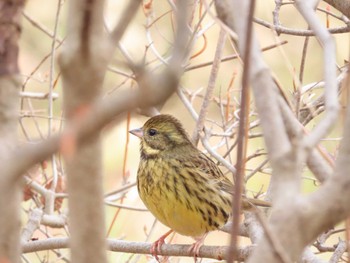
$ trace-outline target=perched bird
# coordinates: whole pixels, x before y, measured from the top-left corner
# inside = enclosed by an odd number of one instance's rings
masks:
[[[209,158],[195,147],[180,122],[170,115],[158,115],[149,119],[142,128],[132,130],[129,132],[141,139],[140,153],[141,157],[137,175],[137,183],[139,195],[145,205],[158,220],[171,229],[152,245],[151,253],[156,256],[166,237],[173,231],[182,235],[194,237],[197,241],[192,245],[190,250],[197,256],[204,239],[208,232],[219,229],[226,223],[231,215],[231,206],[233,191],[233,184],[223,174],[217,165]],[[259,201],[257,205],[264,205],[261,200],[244,198],[242,208],[247,209]]]

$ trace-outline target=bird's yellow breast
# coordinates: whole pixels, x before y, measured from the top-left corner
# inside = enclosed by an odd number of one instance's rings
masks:
[[[165,196],[159,191],[155,190],[151,195],[147,195],[141,194],[142,198],[144,202],[147,207],[157,219],[170,228],[176,232],[183,235],[196,237],[201,236],[209,230],[205,222],[199,213],[192,211],[185,206],[184,203],[176,199],[174,195],[169,194]]]
[[[183,235],[196,237],[200,236],[209,231],[214,230],[225,224],[228,216],[217,207],[222,207],[218,196],[212,191],[205,191],[203,188],[207,183],[198,178],[194,179],[181,167],[181,163],[174,160],[170,162],[160,158],[141,161],[138,174],[138,188],[140,196],[146,206],[158,220],[176,232]]]

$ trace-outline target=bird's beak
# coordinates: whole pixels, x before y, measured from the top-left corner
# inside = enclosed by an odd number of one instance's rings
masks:
[[[134,129],[129,131],[130,133],[140,138],[142,138],[144,134],[143,135],[143,131],[142,128],[137,128],[139,129]]]

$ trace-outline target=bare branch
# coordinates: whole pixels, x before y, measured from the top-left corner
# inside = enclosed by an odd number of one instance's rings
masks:
[[[107,244],[110,251],[129,253],[146,254],[150,254],[150,250],[152,243],[135,242],[127,241],[120,240],[108,239]],[[39,241],[34,241],[25,243],[22,245],[22,249],[23,253],[28,253],[46,250],[58,249],[67,248],[69,240],[68,238],[50,238],[50,239]],[[190,245],[176,245],[164,244],[158,254],[162,256],[174,256],[193,257],[193,254],[189,251]],[[198,257],[203,258],[211,258],[221,260],[226,258],[225,254],[227,250],[227,246],[202,246],[199,252]],[[254,247],[252,246],[248,246],[239,249],[238,258],[236,258],[240,261],[244,261],[249,255]]]
[[[255,0],[250,0],[249,9],[247,16],[243,18],[246,22],[246,36],[244,40],[246,46],[243,52],[243,60],[244,64],[242,80],[241,97],[241,109],[239,115],[238,140],[237,147],[237,163],[236,161],[237,173],[233,177],[235,183],[234,188],[234,193],[232,200],[232,208],[234,221],[232,227],[230,247],[230,251],[227,261],[230,263],[236,260],[237,255],[239,227],[242,202],[242,195],[244,192],[244,176],[246,164],[247,144],[248,136],[247,138],[248,131],[250,96],[249,85],[251,65],[251,51],[253,28],[253,17],[255,9]]]
[[[215,83],[219,69],[221,61],[221,58],[225,42],[226,36],[226,32],[222,29],[221,29],[217,44],[217,46],[214,59],[213,61],[213,65],[211,71],[210,78],[204,99],[201,108],[198,118],[195,130],[194,131],[192,136],[192,140],[195,145],[197,145],[199,140],[199,133],[203,130],[205,119],[211,99],[212,96],[214,91],[215,85]]]
[[[250,35],[247,21],[249,1],[227,0],[192,1],[180,0],[169,0],[158,6],[154,0],[124,2],[87,0],[57,1],[48,8],[50,20],[30,4],[28,11],[19,13],[26,19],[22,30],[15,22],[2,22],[0,30],[9,27],[15,34],[24,31],[20,53],[24,79],[22,86],[19,125],[25,141],[17,145],[15,135],[18,106],[8,111],[18,100],[19,78],[15,75],[0,78],[0,158],[1,162],[0,191],[0,251],[5,261],[18,262],[21,244],[25,252],[44,252],[22,255],[23,262],[45,261],[47,253],[55,257],[50,260],[73,261],[105,262],[106,250],[122,252],[110,254],[113,258],[126,257],[126,262],[135,263],[149,257],[151,242],[159,229],[157,220],[138,227],[143,243],[106,239],[105,228],[114,237],[128,235],[129,225],[121,230],[114,225],[124,224],[124,216],[118,216],[118,211],[142,216],[148,213],[144,207],[134,203],[135,185],[135,160],[131,150],[124,152],[124,160],[114,156],[117,169],[123,168],[112,175],[109,166],[102,172],[99,134],[120,132],[111,126],[124,125],[125,111],[129,111],[124,131],[128,130],[131,113],[152,116],[161,112],[166,100],[177,90],[178,98],[172,98],[164,108],[167,113],[180,115],[185,107],[192,117],[182,116],[186,127],[198,124],[196,134],[201,141],[199,148],[216,160],[226,174],[243,174],[247,184],[246,195],[273,200],[273,207],[265,211],[269,221],[260,220],[250,212],[240,214],[235,210],[234,219],[220,229],[228,234],[236,222],[244,220],[239,226],[239,234],[254,244],[238,249],[238,259],[247,262],[283,262],[324,263],[323,258],[335,262],[344,259],[344,235],[349,236],[342,226],[334,228],[334,224],[348,215],[349,181],[345,175],[349,171],[348,120],[343,134],[338,128],[344,119],[340,120],[330,134],[317,135],[313,146],[308,145],[308,133],[325,115],[327,97],[322,89],[329,84],[320,73],[318,38],[310,38],[309,47],[303,51],[297,36],[317,36],[310,26],[300,28],[286,25],[299,25],[304,19],[298,15],[292,20],[286,21],[298,11],[294,0],[275,0],[275,8],[265,4],[251,14],[254,32]],[[325,0],[342,10],[342,14],[317,0],[305,0],[302,4],[313,4],[306,11],[317,15],[325,31],[334,36],[337,46],[338,77],[333,84],[336,88],[331,97],[340,96],[343,109],[349,104],[347,84],[339,85],[347,74],[344,66],[349,60],[343,57],[347,52],[342,36],[336,34],[350,31],[350,19],[346,17],[348,0]],[[200,256],[216,259],[227,259],[227,247],[213,247],[203,246]],[[164,245],[160,254],[166,256],[191,256],[186,245]],[[251,101],[241,96],[240,77],[251,82],[254,97]],[[68,7],[68,23],[65,31],[59,17],[60,9]],[[20,207],[19,182],[25,181],[25,202]],[[55,186],[55,180],[68,176],[68,188]],[[113,220],[103,220],[105,208],[116,212]],[[101,191],[102,174],[110,183],[105,193]],[[28,215],[20,233],[19,212]],[[239,123],[248,120],[245,133],[238,134]],[[117,154],[124,141],[124,135],[118,137]],[[52,238],[53,234],[70,236],[69,240]],[[55,199],[68,204],[70,208],[56,206]],[[224,30],[230,36],[224,44],[222,40]],[[43,36],[39,44],[27,51],[38,40],[37,35]],[[61,70],[54,74],[57,57]],[[8,17],[10,12],[0,12],[0,19]],[[235,163],[237,148],[240,148],[239,162]],[[0,44],[0,56],[4,54],[4,45]],[[284,34],[285,42],[278,39],[278,34]],[[0,33],[0,41],[10,36]],[[56,160],[49,161],[52,154],[56,154]],[[242,142],[249,145],[245,152]],[[103,144],[104,151],[112,146]],[[110,31],[108,24],[116,22]],[[244,54],[251,51],[250,60]],[[273,49],[263,55],[262,50]],[[261,50],[258,41],[266,47]],[[35,169],[25,171],[34,164]],[[251,35],[251,45],[246,37]],[[216,4],[217,15],[212,9]],[[112,10],[121,6],[124,10]],[[62,85],[65,92],[61,98]],[[345,109],[340,116],[345,117]]]
[[[339,262],[341,258],[346,251],[347,249],[347,245],[345,241],[340,241],[338,244],[336,249],[334,253],[331,258],[330,257],[329,263],[335,263]]]
[[[111,35],[112,45],[117,45],[120,40],[121,39],[129,24],[133,18],[135,16],[142,1],[140,0],[131,0],[128,5],[126,9],[122,12],[122,16],[120,18],[119,22],[116,27],[112,30]]]
[[[310,27],[315,33],[323,45],[324,63],[325,94],[326,115],[319,123],[309,135],[304,138],[304,142],[307,148],[313,148],[330,130],[333,126],[337,118],[339,107],[337,95],[336,76],[336,71],[335,44],[332,36],[321,23],[315,13],[311,1],[295,1],[299,11],[307,21]]]
[[[22,231],[21,238],[22,242],[26,242],[29,241],[35,231],[39,228],[41,220],[43,215],[43,211],[40,209],[35,209],[30,213],[29,218],[29,219],[25,227]]]
[[[268,28],[272,29],[278,33],[279,34],[285,34],[297,36],[313,36],[315,35],[314,31],[310,30],[296,29],[291,29],[280,25],[276,26],[271,23],[268,22],[258,18],[254,18],[254,21],[259,24]],[[332,34],[340,34],[350,32],[350,26],[348,25],[342,27],[336,28],[332,28],[328,29],[329,33]]]
[[[25,1],[19,0],[0,1],[0,95],[0,163],[9,162],[8,155],[17,144],[16,123],[17,125],[17,113],[19,97],[20,79],[18,75],[19,71],[18,64],[19,38],[22,27],[20,21],[21,14]],[[13,182],[10,177],[4,176],[5,171],[1,169],[0,184],[0,254],[2,260],[14,263],[20,263],[20,248],[19,244],[20,236],[20,209],[21,193],[19,181]],[[15,159],[11,162],[15,163]]]
[[[37,92],[33,92],[23,91],[22,93],[21,91],[19,95],[23,98],[42,99],[47,99],[48,95],[47,93]],[[56,93],[52,93],[52,99],[54,100],[59,98],[59,95]]]

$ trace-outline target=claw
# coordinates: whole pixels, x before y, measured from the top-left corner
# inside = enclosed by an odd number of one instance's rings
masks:
[[[153,257],[154,256],[158,262],[161,262],[158,256],[158,252],[160,252],[161,248],[161,247],[165,242],[166,237],[170,235],[173,231],[174,230],[170,230],[163,235],[157,240],[152,244],[150,251]]]
[[[207,233],[205,234],[201,237],[197,238],[193,238],[196,240],[195,244],[194,242],[189,249],[189,252],[192,253],[193,253],[194,257],[194,261],[197,262],[197,258],[199,255],[199,251],[202,246],[203,246],[205,238],[206,238],[207,234]]]

